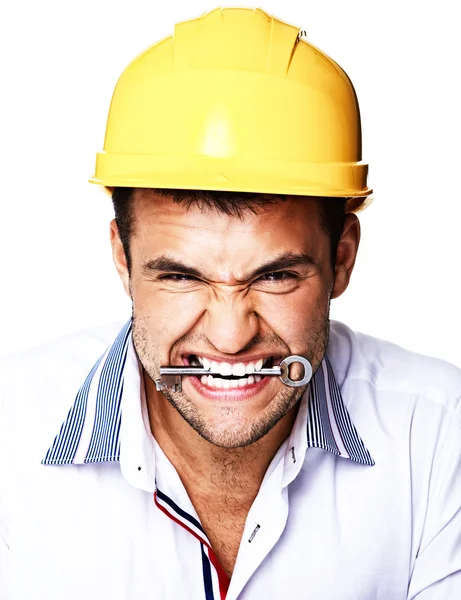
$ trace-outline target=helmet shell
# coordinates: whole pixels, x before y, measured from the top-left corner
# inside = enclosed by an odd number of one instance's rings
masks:
[[[372,191],[367,186],[367,165],[361,162],[361,129],[359,108],[353,85],[344,71],[328,56],[300,36],[299,29],[270,16],[260,9],[227,8],[213,10],[199,18],[176,25],[173,35],[149,48],[128,65],[117,83],[110,106],[103,152],[97,154],[95,174],[91,181],[109,188],[117,186],[128,187],[234,191],[350,198],[350,209],[356,209]]]

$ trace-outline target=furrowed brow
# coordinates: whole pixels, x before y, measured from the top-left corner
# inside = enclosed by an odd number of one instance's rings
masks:
[[[142,266],[143,273],[148,274],[155,271],[159,272],[178,273],[199,278],[203,278],[203,274],[199,270],[180,261],[166,256],[162,256],[148,261]]]
[[[260,266],[255,270],[248,274],[245,278],[239,281],[249,281],[265,274],[298,266],[308,266],[315,267],[319,265],[312,257],[304,253],[294,253],[288,252],[280,255],[274,259]],[[200,279],[207,280],[206,276],[198,269],[171,257],[165,256],[161,256],[148,261],[141,267],[144,274],[148,275],[154,272],[175,273],[187,275]]]

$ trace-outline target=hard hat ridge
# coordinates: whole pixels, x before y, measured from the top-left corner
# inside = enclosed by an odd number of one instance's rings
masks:
[[[211,11],[196,19],[176,24],[173,38],[174,68],[187,68],[194,69],[207,68],[247,70],[251,72],[264,72],[286,76],[299,35],[299,28],[280,22],[260,9],[232,8],[222,8]],[[190,37],[195,41],[190,43]]]

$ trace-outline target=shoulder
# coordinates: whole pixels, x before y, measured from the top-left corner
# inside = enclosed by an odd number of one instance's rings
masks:
[[[393,343],[351,330],[344,324],[332,320],[328,354],[340,385],[363,382],[375,390],[376,394],[418,397],[440,405],[461,415],[461,370],[455,366],[442,360],[409,351]]]
[[[77,392],[98,359],[112,343],[123,325],[122,323],[113,323],[106,325],[70,334],[53,341],[0,359],[0,417],[1,435],[0,443],[5,443],[10,448],[21,445],[25,448],[37,443],[40,447],[44,444],[48,445],[54,436],[75,399]]]
[[[50,342],[13,354],[5,356],[0,358],[0,385],[5,386],[21,387],[21,384],[33,385],[48,384],[52,380],[55,384],[60,380],[70,377],[75,373],[79,374],[86,369],[91,367],[97,359],[114,340],[123,324],[117,322],[72,333]]]
[[[441,488],[451,465],[458,465],[461,458],[461,370],[445,361],[412,352],[392,343],[353,331],[341,323],[332,322],[328,355],[347,410],[364,443],[376,463],[375,475],[382,477],[387,481],[394,481],[394,473],[401,473],[404,480],[409,479],[418,491],[416,495],[425,493],[431,486],[435,491]]]

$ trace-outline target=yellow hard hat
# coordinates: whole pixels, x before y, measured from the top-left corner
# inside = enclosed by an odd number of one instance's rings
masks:
[[[97,154],[95,174],[90,182],[110,187],[159,188],[233,191],[349,198],[348,210],[356,210],[372,192],[367,186],[367,165],[361,162],[361,132],[359,108],[354,88],[346,73],[328,56],[302,38],[299,29],[270,16],[260,9],[226,8],[211,11],[199,18],[175,25],[174,35],[152,46],[134,60],[123,72],[114,91],[108,118],[103,152]]]

